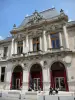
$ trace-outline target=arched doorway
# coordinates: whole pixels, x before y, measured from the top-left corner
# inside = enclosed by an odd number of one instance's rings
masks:
[[[43,89],[43,80],[42,73],[42,69],[40,65],[41,64],[35,64],[31,67],[30,71],[29,80],[29,86],[34,90],[38,90],[40,87],[42,91]]]
[[[53,63],[51,67],[50,72],[51,76],[50,74],[51,78],[51,87],[55,88],[59,88],[59,90],[64,91],[68,91],[68,86],[67,81],[66,70],[64,64],[60,62],[57,62]]]
[[[12,74],[11,86],[11,90],[12,89],[18,90],[21,89],[22,85],[23,74],[23,70],[21,66],[19,65],[15,67]]]

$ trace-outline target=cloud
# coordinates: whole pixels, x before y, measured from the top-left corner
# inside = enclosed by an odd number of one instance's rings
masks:
[[[74,21],[72,19],[68,19],[70,20],[67,22]]]
[[[56,6],[52,5],[52,9],[53,8]]]
[[[30,15],[26,14],[26,18],[27,17]]]
[[[3,38],[4,37],[0,36],[0,40],[3,40]]]

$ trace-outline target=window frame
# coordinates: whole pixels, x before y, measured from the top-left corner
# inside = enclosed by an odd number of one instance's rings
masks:
[[[21,40],[22,41],[18,41],[17,44],[17,54],[22,54],[23,52],[23,41]],[[20,44],[20,42],[21,42],[21,43]]]
[[[6,58],[8,53],[8,46],[4,46],[3,49],[4,47],[3,58]],[[7,49],[6,50],[6,48],[7,48]]]
[[[35,37],[34,39],[33,37],[33,52],[41,51],[40,50],[40,42],[39,37]],[[36,47],[34,47],[35,44]]]
[[[55,33],[51,34],[50,35],[51,41],[52,49],[59,49],[60,47],[60,42],[59,37],[59,33]],[[59,41],[58,43],[57,45],[57,41]],[[53,47],[53,43],[54,41],[54,45]],[[51,37],[53,35],[55,36]],[[57,35],[56,36],[56,34],[57,34]]]

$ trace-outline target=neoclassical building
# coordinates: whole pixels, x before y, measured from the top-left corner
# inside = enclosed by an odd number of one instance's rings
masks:
[[[11,33],[11,37],[7,37],[6,39],[0,41],[0,89],[9,90],[20,90],[18,89],[27,90],[30,86],[32,89],[36,89],[38,90],[40,88],[45,91],[49,90],[49,88],[50,86],[54,88],[59,88],[60,91],[75,91],[75,21],[72,21],[68,22],[68,16],[64,13],[65,12],[61,9],[59,13],[57,12],[55,8],[53,8],[40,12],[35,11],[31,16],[26,17],[20,25],[21,26],[16,27],[15,23],[13,27],[13,29],[9,32]]]

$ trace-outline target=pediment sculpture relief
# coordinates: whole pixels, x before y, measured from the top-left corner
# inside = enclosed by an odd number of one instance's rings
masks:
[[[30,20],[29,18],[29,23],[33,24],[38,22],[43,19],[43,15],[42,17],[35,9],[35,13],[34,11],[33,16]]]

